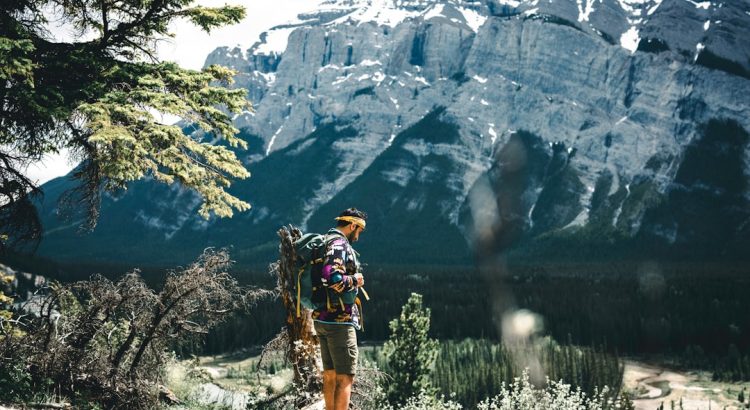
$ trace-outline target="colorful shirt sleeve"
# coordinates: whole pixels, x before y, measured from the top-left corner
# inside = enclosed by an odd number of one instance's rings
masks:
[[[351,290],[354,285],[354,278],[347,274],[346,269],[346,261],[349,255],[347,255],[348,249],[348,245],[345,239],[341,238],[337,238],[332,240],[328,247],[324,264],[321,276],[322,282],[325,287],[329,287],[340,292]],[[343,283],[343,289],[334,289],[334,285],[339,283]]]

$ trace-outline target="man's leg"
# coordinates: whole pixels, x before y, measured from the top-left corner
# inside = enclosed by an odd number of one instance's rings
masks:
[[[350,326],[341,326],[337,335],[337,348],[334,360],[339,362],[335,364],[336,374],[335,410],[348,410],[353,383],[357,368],[358,351],[356,333],[355,327]]]
[[[334,403],[335,391],[336,393],[337,379],[335,370],[331,369],[332,370],[324,370],[322,375],[323,379],[323,393],[325,404],[326,410],[335,410]]]
[[[354,375],[348,374],[335,374],[336,389],[335,392],[335,410],[348,410],[352,388],[353,383]]]
[[[323,368],[322,376],[323,380],[323,393],[326,410],[335,410],[335,405],[336,375],[333,361],[330,350],[331,348],[330,344],[331,340],[328,336],[328,332],[326,327],[323,323],[314,322],[314,327],[320,343],[321,357]]]
[[[316,322],[316,331],[320,326],[319,339],[321,334],[325,332],[325,337],[321,339],[321,355],[324,365],[324,398],[328,410],[348,410],[354,377],[356,373],[358,353],[356,331],[352,326],[340,324],[326,324]],[[326,372],[330,369],[334,369],[333,380],[334,389],[332,403],[332,407],[328,407],[329,401],[326,391]],[[326,344],[322,345],[325,340]]]

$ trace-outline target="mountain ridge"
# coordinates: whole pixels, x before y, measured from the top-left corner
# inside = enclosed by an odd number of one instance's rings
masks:
[[[703,243],[718,231],[691,227],[691,218],[670,216],[683,202],[701,198],[708,220],[739,225],[718,230],[730,237],[712,255],[735,254],[747,243],[747,183],[725,187],[712,178],[720,193],[702,189],[701,176],[679,179],[728,160],[721,149],[741,153],[732,159],[731,178],[747,181],[750,148],[745,137],[750,126],[750,82],[742,73],[750,67],[750,45],[737,45],[737,38],[749,38],[750,15],[741,2],[695,3],[686,0],[573,2],[392,2],[380,1],[328,1],[291,24],[274,29],[247,51],[219,48],[207,57],[206,64],[220,63],[239,70],[236,86],[246,87],[256,108],[233,119],[253,149],[239,153],[254,177],[234,184],[231,191],[253,204],[253,209],[228,220],[202,220],[195,214],[195,198],[178,187],[157,187],[141,181],[120,198],[109,197],[103,202],[101,225],[85,240],[55,219],[57,187],[45,199],[42,215],[47,233],[39,253],[54,258],[180,262],[206,246],[235,246],[238,262],[272,258],[275,228],[291,222],[312,230],[325,230],[339,209],[354,205],[371,212],[373,220],[361,245],[374,261],[464,263],[472,261],[477,234],[477,216],[496,225],[507,206],[495,199],[506,195],[497,156],[518,135],[534,143],[518,145],[529,162],[522,165],[531,175],[516,192],[513,211],[519,214],[519,233],[508,245],[540,257],[553,253],[548,246],[531,247],[538,239],[587,235],[595,242],[607,236],[669,248],[682,242]],[[698,171],[686,171],[692,145],[706,138],[713,141],[702,148],[713,153],[695,163]],[[671,31],[653,22],[701,21],[709,16],[722,16],[720,23],[678,24]],[[640,39],[635,46],[620,41],[635,26]],[[125,249],[103,250],[100,242],[131,243]],[[740,209],[727,218],[711,218],[723,209]],[[544,173],[557,166],[556,178]],[[124,222],[132,232],[121,235]],[[67,185],[59,180],[48,186]]]

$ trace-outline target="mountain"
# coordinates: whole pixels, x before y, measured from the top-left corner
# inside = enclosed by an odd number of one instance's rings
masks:
[[[369,212],[368,228],[359,246],[372,264],[452,265],[470,262],[476,252],[509,250],[523,258],[743,258],[750,241],[750,143],[750,7],[746,1],[636,0],[521,1],[507,0],[326,0],[291,23],[269,29],[249,50],[218,48],[207,57],[206,64],[222,64],[239,70],[235,86],[247,88],[255,109],[234,117],[251,149],[239,153],[253,177],[233,184],[231,191],[252,204],[253,208],[230,219],[202,220],[197,214],[198,198],[180,187],[138,182],[121,194],[104,196],[99,226],[90,234],[77,235],[75,220],[62,222],[57,199],[73,182],[66,176],[44,184],[45,200],[39,205],[46,232],[38,254],[52,259],[173,265],[191,260],[206,246],[229,246],[239,264],[266,265],[276,254],[276,229],[292,222],[314,232],[328,229],[338,211],[353,205]]]

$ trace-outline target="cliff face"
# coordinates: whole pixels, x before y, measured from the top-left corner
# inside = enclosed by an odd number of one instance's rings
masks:
[[[373,262],[438,264],[468,261],[475,245],[486,240],[495,249],[532,249],[535,255],[560,256],[559,247],[594,243],[598,252],[641,251],[637,243],[669,253],[699,248],[708,256],[733,256],[748,245],[750,149],[750,11],[745,1],[696,3],[690,0],[483,1],[328,0],[290,24],[269,30],[250,50],[219,48],[208,56],[206,64],[223,64],[239,70],[236,86],[247,88],[255,109],[234,118],[252,149],[241,153],[254,177],[234,184],[233,192],[252,203],[253,209],[230,220],[202,220],[196,215],[197,199],[177,187],[165,188],[141,181],[121,196],[105,198],[99,228],[83,237],[56,218],[56,197],[71,184],[64,177],[48,183],[42,211],[47,232],[39,252],[54,258],[163,263],[187,262],[205,246],[234,246],[233,257],[244,263],[267,263],[275,251],[275,228],[290,222],[321,232],[341,209],[354,205],[371,213],[361,246]]]

